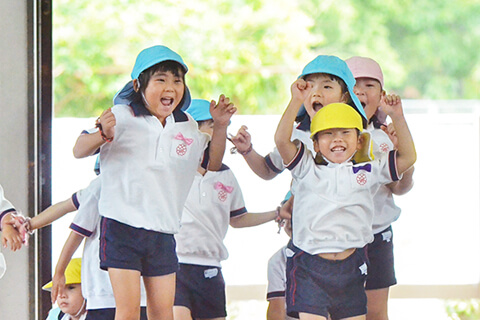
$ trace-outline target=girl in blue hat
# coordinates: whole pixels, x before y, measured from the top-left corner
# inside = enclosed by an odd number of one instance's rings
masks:
[[[105,111],[97,121],[98,132],[80,136],[74,149],[76,156],[85,156],[100,151],[101,174],[101,187],[99,203],[99,212],[102,217],[100,244],[100,268],[108,270],[116,302],[116,319],[138,319],[140,312],[140,276],[144,280],[147,296],[148,319],[173,319],[173,304],[175,288],[175,274],[178,268],[174,236],[179,230],[182,211],[197,168],[202,161],[208,145],[208,170],[220,170],[225,147],[226,129],[232,115],[236,109],[227,97],[221,95],[218,103],[212,102],[210,111],[215,122],[212,137],[199,131],[196,121],[182,110],[189,105],[190,95],[184,79],[188,69],[180,56],[165,46],[154,46],[144,50],[138,55],[131,75],[132,79],[115,97],[115,106]]]

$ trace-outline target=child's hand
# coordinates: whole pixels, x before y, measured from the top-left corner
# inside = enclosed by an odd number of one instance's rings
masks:
[[[398,140],[395,129],[393,123],[391,123],[386,126],[382,124],[381,129],[388,135],[394,146],[394,150],[398,148]]]
[[[11,250],[14,251],[19,250],[22,246],[23,240],[22,236],[18,230],[12,225],[10,224],[4,223],[2,227],[1,241],[4,248],[7,248],[9,244]]]
[[[231,117],[235,113],[237,109],[227,96],[226,98],[222,93],[219,98],[218,104],[213,100],[211,101],[210,106],[210,112],[214,121],[214,125],[227,126],[230,122]]]
[[[241,153],[248,151],[252,144],[251,141],[251,136],[247,130],[248,128],[244,125],[242,125],[238,131],[236,136],[231,137],[230,140],[235,146],[236,150]]]
[[[52,279],[51,299],[52,305],[56,300],[58,296],[63,295],[65,288],[66,279],[64,273],[55,273]]]
[[[381,101],[381,106],[383,111],[390,117],[401,116],[403,117],[403,109],[401,99],[398,95],[394,94],[389,94],[384,96]]]
[[[311,84],[305,81],[304,79],[300,78],[295,81],[291,86],[292,101],[293,100],[297,100],[302,102],[303,103],[307,97],[310,92],[312,88]]]
[[[115,116],[111,110],[111,108],[107,108],[97,120],[97,124],[101,125],[101,130],[108,139],[112,139],[114,137],[115,131],[116,120]]]
[[[293,202],[294,196],[292,195],[281,207],[279,213],[280,217],[283,219],[291,219],[293,210]]]

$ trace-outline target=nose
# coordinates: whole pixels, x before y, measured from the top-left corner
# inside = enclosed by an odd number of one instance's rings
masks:
[[[355,85],[353,89],[355,95],[358,95],[356,96],[363,94],[363,90],[361,90],[361,88],[356,85]]]

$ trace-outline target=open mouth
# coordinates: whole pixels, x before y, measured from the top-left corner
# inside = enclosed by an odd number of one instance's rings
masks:
[[[365,102],[361,102],[362,107],[365,108],[366,107],[366,103]]]
[[[313,102],[312,107],[313,108],[315,112],[319,111],[323,106],[324,105],[318,102]]]
[[[174,100],[173,98],[161,98],[161,101],[162,105],[167,106],[169,106],[173,104]]]

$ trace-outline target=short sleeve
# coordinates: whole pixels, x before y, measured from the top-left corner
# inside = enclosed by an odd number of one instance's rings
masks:
[[[78,200],[79,204],[79,208],[77,213],[74,218],[70,226],[73,231],[85,237],[90,237],[93,233],[100,220],[100,216],[98,210],[98,202],[100,191],[100,179],[96,178],[87,188],[78,193],[79,195]]]
[[[268,270],[267,275],[268,279],[267,292],[267,300],[268,300],[280,297],[285,297],[286,287],[286,262],[285,247],[283,247],[275,253],[268,261]]]

